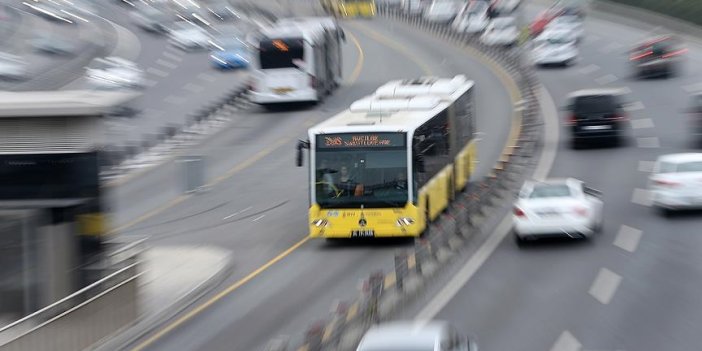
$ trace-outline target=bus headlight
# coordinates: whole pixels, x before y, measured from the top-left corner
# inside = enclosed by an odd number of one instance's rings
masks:
[[[411,225],[415,223],[414,219],[407,217],[401,217],[403,218],[399,218],[396,222],[397,226],[401,227],[403,226],[407,226]]]
[[[317,227],[327,227],[328,223],[329,222],[325,219],[319,219],[312,221],[311,224]]]

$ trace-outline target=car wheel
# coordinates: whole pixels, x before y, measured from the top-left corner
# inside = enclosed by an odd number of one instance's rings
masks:
[[[576,140],[575,138],[571,140],[571,148],[575,150],[577,150],[581,148],[581,143],[577,138]]]
[[[513,233],[513,237],[516,245],[520,248],[524,247],[526,243],[525,240],[515,233]]]
[[[674,214],[674,210],[664,207],[659,207],[658,209],[662,216],[666,218],[669,218],[673,216]]]

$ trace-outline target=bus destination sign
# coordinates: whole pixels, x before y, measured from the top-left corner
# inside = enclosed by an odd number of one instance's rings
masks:
[[[335,134],[317,135],[317,144],[318,148],[326,149],[337,148],[350,148],[373,147],[405,147],[405,133],[345,133],[343,134]]]

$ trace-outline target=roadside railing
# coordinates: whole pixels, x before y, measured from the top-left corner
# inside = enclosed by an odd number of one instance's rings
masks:
[[[431,33],[495,64],[517,89],[521,100],[515,106],[515,118],[512,138],[488,176],[471,184],[453,201],[449,210],[429,227],[429,233],[416,240],[413,248],[398,250],[394,256],[394,270],[387,272],[377,271],[370,274],[361,285],[360,293],[354,300],[337,303],[332,309],[333,313],[324,320],[311,324],[300,341],[292,339],[275,339],[269,345],[267,351],[297,350],[302,351],[343,350],[354,350],[363,334],[372,325],[386,320],[420,293],[424,285],[452,260],[458,257],[476,237],[490,235],[494,229],[492,219],[505,214],[505,207],[513,201],[515,193],[536,161],[535,155],[541,145],[542,123],[537,97],[538,80],[532,66],[524,58],[520,46],[506,48],[485,45],[479,41],[478,37],[454,31],[450,26],[427,22],[423,18],[404,14],[396,9],[380,8],[378,14],[392,21],[401,22]]]

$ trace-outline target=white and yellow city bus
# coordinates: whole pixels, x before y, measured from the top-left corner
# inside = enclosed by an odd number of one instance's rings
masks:
[[[308,134],[309,139],[298,144],[297,164],[302,167],[303,149],[309,149],[310,189],[309,227],[310,236],[330,238],[420,236],[431,222],[446,208],[457,192],[465,188],[473,171],[476,160],[476,142],[474,138],[474,82],[461,75],[451,78],[423,78],[412,80],[390,82],[377,89],[375,94],[355,102],[348,109],[309,129]]]

